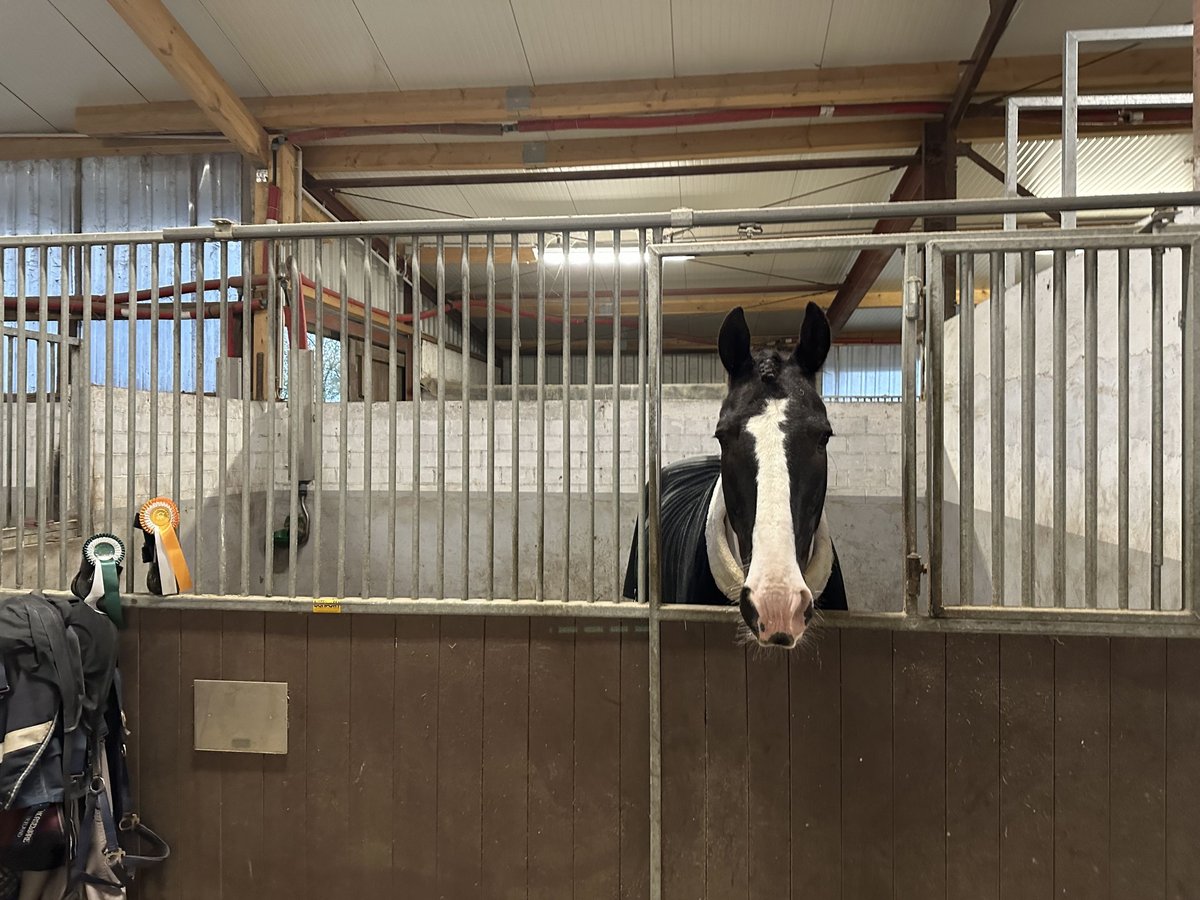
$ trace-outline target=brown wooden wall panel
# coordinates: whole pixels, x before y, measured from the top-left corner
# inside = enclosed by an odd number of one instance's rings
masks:
[[[496,900],[524,900],[526,895],[528,842],[527,817],[530,622],[526,618],[492,617],[485,621],[483,708],[482,819],[482,894]]]
[[[1200,883],[1200,855],[1196,848],[1196,837],[1200,832],[1200,742],[1200,641],[1170,641],[1167,648],[1167,728],[1166,855],[1167,897],[1173,900],[1196,897]]]
[[[320,614],[309,617],[306,727],[307,841],[303,848],[303,860],[307,869],[307,887],[310,895],[335,894],[350,881],[349,864],[351,853],[349,837],[350,792],[349,785],[350,748],[351,616]]]
[[[225,861],[222,857],[221,835],[224,821],[221,763],[215,753],[194,751],[194,680],[199,679],[216,679],[221,677],[222,613],[204,610],[188,616],[180,634],[180,703],[173,713],[179,719],[180,747],[176,759],[176,796],[172,799],[186,812],[182,818],[178,854],[173,851],[172,864],[178,868],[180,891],[178,896],[187,900],[204,900],[209,894],[213,881],[222,882]]]
[[[395,620],[390,616],[356,615],[351,617],[351,639],[349,717],[349,832],[350,854],[347,887],[350,893],[362,896],[393,891],[393,858],[392,807],[394,762]]]
[[[844,635],[840,631],[817,632],[798,653],[789,656],[789,681],[791,708],[791,879],[793,897],[840,897],[842,893],[842,857],[841,648]]]
[[[1110,723],[1109,641],[1103,638],[1061,638],[1055,649],[1055,825],[1054,844],[1056,897],[1091,898],[1107,895],[1109,884],[1109,825]]]
[[[272,885],[272,889],[283,895],[304,896],[308,890],[306,866],[298,862],[297,854],[306,848],[308,828],[307,734],[308,648],[308,616],[274,613],[264,616],[264,675],[266,680],[287,683],[289,696],[288,710],[287,755],[263,757],[262,795],[263,813],[263,856],[259,883]]]
[[[604,620],[579,620],[575,641],[574,725],[573,884],[576,895],[616,900],[620,892],[621,813],[620,808],[621,719],[620,710],[621,687],[620,682],[621,646],[620,625]]]
[[[571,895],[573,871],[574,771],[575,619],[535,619],[530,624],[529,799],[529,864],[528,895],[531,900],[552,900]]]
[[[261,860],[264,854],[264,758],[256,755],[234,754],[210,754],[220,770],[222,813],[220,833],[221,889],[224,896],[253,896],[263,889]],[[221,658],[220,677],[228,680],[259,681],[265,680],[264,615],[251,613],[242,614],[228,613],[221,616],[220,649]]]
[[[1129,639],[1110,642],[1111,685],[1110,702],[1111,723],[1109,789],[1110,815],[1110,897],[1115,898],[1136,896],[1148,900],[1165,897],[1166,882],[1165,863],[1166,767],[1166,706],[1167,644],[1164,640]]]
[[[850,630],[842,635],[841,644],[842,864],[842,895],[871,900],[893,896],[892,694],[892,634],[885,632]]]
[[[969,899],[997,898],[999,891],[999,659],[1000,639],[993,635],[964,635],[948,641],[946,657],[946,759],[947,897]]]
[[[705,795],[707,804],[705,833],[706,889],[708,897],[746,898],[748,893],[747,717],[751,715],[771,715],[771,711],[756,704],[748,708],[746,686],[746,652],[744,647],[733,643],[734,631],[729,625],[709,624],[704,627],[705,651]]]
[[[945,729],[946,703],[946,640],[942,634],[896,634],[893,639],[893,731],[894,855],[895,862],[894,891],[895,899],[929,900],[946,897],[946,748]]]
[[[469,899],[481,896],[482,742],[483,653],[484,621],[476,617],[449,617],[442,622],[439,653],[438,704],[439,731],[437,777],[437,883],[439,896]]]
[[[407,885],[413,896],[436,896],[437,830],[437,768],[439,733],[438,704],[438,674],[441,620],[433,617],[412,617],[396,619],[395,700],[395,767],[393,777],[393,819],[395,882]]]
[[[621,815],[620,874],[620,900],[649,900],[649,762],[647,750],[649,745],[648,650],[648,627],[646,623],[630,622],[622,626],[620,673],[621,686],[620,703],[620,799]]]
[[[661,632],[662,766],[663,893],[665,900],[688,900],[705,896],[705,717],[704,633],[702,625],[683,623],[663,623]]]
[[[333,896],[649,898],[647,641],[644,624],[593,621],[137,611],[122,639],[132,746],[141,811],[173,844],[171,861],[138,879],[137,898],[312,898]],[[818,631],[797,653],[768,653],[736,645],[732,626],[663,624],[664,884],[667,899],[993,897],[1042,900],[1054,897],[1200,897],[1200,855],[1194,851],[1200,821],[1200,642]],[[289,687],[289,753],[278,757],[192,751],[193,680],[216,678],[283,680]]]
[[[1050,900],[1054,895],[1053,865],[1054,799],[1054,643],[1052,638],[1018,635],[1003,636],[1000,649],[1000,900]]]
[[[759,653],[751,651],[746,654],[746,681],[749,844],[748,856],[749,895],[752,900],[770,900],[790,895],[791,824],[790,819],[791,779],[789,676],[789,656],[783,653]]]

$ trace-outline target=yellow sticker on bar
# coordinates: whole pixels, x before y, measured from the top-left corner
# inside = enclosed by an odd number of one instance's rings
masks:
[[[331,598],[326,600],[314,601],[312,608],[312,613],[342,613],[342,604],[335,599]]]

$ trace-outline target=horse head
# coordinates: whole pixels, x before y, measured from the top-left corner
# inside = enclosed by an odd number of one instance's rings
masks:
[[[734,308],[724,320],[718,339],[719,355],[728,374],[728,391],[722,405],[715,435],[721,447],[721,476],[715,501],[724,503],[725,534],[720,537],[741,574],[740,612],[755,641],[765,646],[795,647],[805,632],[833,564],[833,551],[823,514],[827,487],[827,444],[833,433],[815,381],[832,344],[829,324],[819,305],[808,303],[797,346],[786,358],[774,350],[752,351],[750,334],[742,308]]]

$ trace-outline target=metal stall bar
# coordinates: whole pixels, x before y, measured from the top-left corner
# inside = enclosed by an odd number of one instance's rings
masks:
[[[436,595],[437,600],[445,599],[445,546],[446,502],[445,468],[446,464],[446,412],[445,407],[446,381],[446,297],[445,274],[445,237],[439,234],[436,240],[437,345],[438,349],[437,368],[437,395],[436,400],[437,422],[437,462],[436,466],[438,511]]]
[[[181,434],[182,430],[181,413],[181,384],[182,344],[181,327],[182,321],[181,304],[183,257],[183,242],[176,242],[174,246],[172,327],[173,372],[172,389],[172,500],[177,504],[181,504]],[[106,349],[110,362],[112,353],[111,314],[111,304],[110,300],[107,326],[108,340]],[[109,270],[109,289],[111,292],[111,260]],[[106,376],[106,382],[111,382],[111,371]],[[106,395],[106,409],[110,404]]]
[[[65,585],[69,576],[67,568],[67,524],[70,512],[76,508],[68,463],[75,453],[75,442],[72,436],[72,426],[78,401],[72,383],[72,344],[77,343],[70,338],[69,294],[71,281],[70,256],[67,246],[60,247],[60,303],[58,329],[58,376],[59,418],[58,519],[59,563],[58,582]],[[4,281],[0,275],[0,285]],[[131,483],[133,470],[131,466]]]
[[[1200,275],[1197,271],[1200,257],[1197,246],[1194,242],[1184,250],[1183,268],[1185,279],[1182,314],[1183,408],[1181,439],[1183,492],[1182,505],[1182,544],[1184,556],[1183,610],[1195,614],[1200,599],[1200,465],[1192,451],[1197,445],[1197,426],[1200,421],[1200,362],[1197,358],[1197,335],[1200,325],[1197,321],[1200,311],[1196,293],[1200,290]]]
[[[927,505],[929,553],[929,615],[936,618],[944,613],[943,589],[944,447],[944,352],[943,348],[946,292],[952,287],[947,284],[943,253],[939,247],[931,244],[926,250],[926,279],[930,287],[928,306],[927,370],[926,377],[928,386],[926,410],[927,420]]]
[[[1084,389],[1084,420],[1085,540],[1084,605],[1090,607],[1098,606],[1097,583],[1099,542],[1098,537],[1098,417],[1098,260],[1097,251],[1089,248],[1084,257],[1083,291],[1085,384]]]
[[[398,415],[401,388],[398,377],[398,317],[403,311],[403,283],[399,280],[396,262],[399,251],[398,238],[388,239],[388,281],[387,304],[389,324],[388,333],[388,461],[388,494],[392,506],[388,518],[388,562],[387,597],[396,597],[398,533],[398,507],[397,488],[399,459],[398,437]],[[321,290],[317,287],[318,317],[316,345],[317,359],[316,372],[319,379],[323,370],[323,342],[321,324]],[[324,421],[321,414],[324,390],[323,379],[317,381],[316,390],[317,423]],[[318,436],[316,445],[321,446],[321,440]],[[322,458],[318,449],[317,460]],[[315,471],[320,470],[319,461]],[[414,325],[420,323],[414,318]]]
[[[1085,98],[1079,97],[1079,44],[1084,43],[1123,41],[1147,41],[1173,39],[1190,39],[1193,34],[1193,25],[1175,25],[1090,29],[1067,31],[1064,38],[1063,67],[1063,94],[1061,101],[1063,121],[1062,194],[1070,198],[1077,192],[1078,111]],[[1062,228],[1074,228],[1076,217],[1072,211],[1063,216]]]
[[[1118,250],[1117,302],[1118,306],[1118,350],[1117,354],[1118,384],[1118,511],[1117,519],[1118,535],[1118,609],[1129,609],[1129,454],[1130,428],[1129,400],[1130,396],[1129,369],[1130,364],[1129,335],[1130,306],[1129,302],[1130,274],[1128,249],[1122,248]]]
[[[273,527],[275,520],[275,496],[278,469],[276,440],[278,391],[276,377],[277,367],[276,354],[281,337],[277,312],[280,306],[277,264],[278,243],[270,241],[267,246],[267,285],[266,334],[263,373],[263,398],[266,404],[267,421],[266,436],[267,479],[265,500],[264,559],[264,593],[270,596],[273,591],[273,564],[274,542]]]
[[[340,357],[339,446],[339,515],[337,544],[338,550],[336,576],[338,597],[346,597],[346,545],[348,534],[348,420],[350,383],[349,364],[352,347],[349,332],[348,309],[348,244],[346,238],[339,241],[339,329],[342,348]],[[414,588],[413,597],[418,596]]]
[[[374,383],[373,375],[374,363],[374,309],[372,252],[371,239],[365,236],[362,240],[363,257],[362,264],[363,286],[363,350],[360,376],[362,385],[363,447],[362,483],[364,509],[363,522],[363,555],[361,567],[361,593],[363,597],[371,596],[370,585],[370,571],[372,558],[373,516],[373,454],[372,449],[373,435]]]
[[[588,599],[593,603],[596,599],[596,571],[595,558],[596,516],[596,338],[596,282],[595,261],[596,239],[595,231],[588,231],[587,236],[587,457],[587,484],[589,515],[588,548],[592,548],[588,556]]]
[[[314,282],[315,328],[314,399],[315,421],[313,430],[314,450],[313,479],[311,492],[313,508],[310,524],[310,536],[312,567],[312,596],[315,600],[321,596],[322,563],[320,550],[321,544],[323,495],[325,489],[324,434],[326,389],[325,378],[325,316],[324,293],[321,246],[317,245],[314,254]],[[388,594],[394,597],[394,590]]]
[[[1054,535],[1053,539],[1054,583],[1053,606],[1066,606],[1066,357],[1067,301],[1065,251],[1055,249],[1053,259],[1053,502]]]
[[[130,298],[126,318],[129,335],[127,405],[126,490],[126,518],[131,530],[131,540],[127,547],[127,553],[131,558],[137,535],[131,520],[138,508],[136,494],[136,419],[137,381],[136,377],[138,321],[136,317],[135,299],[137,295],[137,244],[131,244],[129,248],[128,285]],[[134,566],[129,558],[125,563],[126,571],[126,590],[131,593],[134,589]],[[150,322],[150,328],[158,328],[158,322]]]
[[[204,296],[203,289],[205,270],[204,260],[205,244],[200,243],[195,246],[194,269],[197,292],[194,298],[197,304],[197,313],[193,321],[195,336],[194,384],[195,416],[195,466],[193,510],[194,557],[192,566],[194,589],[199,591],[203,568],[202,562],[204,541],[202,537],[203,531],[205,445],[204,432],[206,419],[204,414],[205,398],[204,382],[205,340]],[[130,332],[132,337],[136,322],[130,321]],[[134,399],[132,382],[130,388],[130,402]],[[181,498],[174,499],[182,506]]]
[[[219,412],[221,425],[219,434],[217,499],[218,509],[218,593],[228,594],[227,556],[228,552],[227,517],[228,471],[229,383],[231,369],[229,305],[228,301],[229,279],[229,243],[221,240],[218,244],[219,252],[219,344],[216,367]],[[154,322],[151,329],[159,327]]]
[[[917,541],[917,414],[916,368],[918,323],[920,316],[922,281],[919,273],[920,255],[917,244],[908,244],[904,251],[904,285],[901,347],[902,409],[902,496],[905,548],[904,573],[904,609],[906,615],[916,615],[920,583],[920,560]]]
[[[461,351],[461,486],[462,495],[461,532],[461,574],[462,580],[461,599],[466,600],[470,598],[470,445],[470,431],[471,427],[470,412],[471,325],[470,278],[470,235],[464,234],[461,239],[462,243],[460,296],[464,299],[461,305],[462,326]]]
[[[610,586],[612,600],[619,600],[622,592],[621,538],[621,510],[620,506],[621,476],[621,351],[622,333],[621,296],[622,281],[621,274],[621,230],[613,230],[612,246],[613,274],[612,305],[612,457],[611,475],[612,479],[612,516],[613,564]]]
[[[639,567],[647,566],[648,590],[646,596],[646,612],[648,619],[649,767],[649,886],[651,900],[661,900],[663,895],[662,822],[662,743],[661,664],[660,495],[661,450],[660,441],[661,361],[662,252],[671,252],[656,246],[650,249],[646,264],[648,320],[647,327],[649,392],[648,431],[649,468],[647,486],[647,502],[650,507],[648,544],[649,558],[639,557]],[[619,321],[619,306],[613,318]]]
[[[1161,581],[1163,561],[1163,547],[1164,389],[1163,373],[1164,337],[1163,247],[1151,247],[1151,297],[1152,313],[1151,346],[1152,351],[1151,518],[1150,602],[1152,610],[1162,610]]]
[[[48,247],[41,247],[37,249],[39,286],[38,315],[38,330],[36,342],[35,404],[35,470],[37,530],[37,556],[36,569],[38,586],[45,585],[46,565],[47,522],[49,513],[50,472],[46,422],[48,409],[47,394],[49,387],[49,376],[48,367],[49,355],[46,337],[48,329]],[[112,503],[111,492],[107,502]]]
[[[639,234],[639,258],[642,262],[640,268],[638,322],[638,410],[639,432],[637,455],[637,485],[647,484],[648,383],[647,358],[649,339],[648,330],[647,235],[644,229]],[[637,595],[639,599],[648,596],[647,573],[647,528],[645,504],[638,502],[637,509],[636,538],[638,545]],[[654,243],[662,243],[662,229],[655,229]],[[622,600],[620,592],[615,600]]]
[[[486,469],[487,512],[486,531],[487,574],[485,599],[491,601],[495,599],[495,513],[496,424],[495,381],[496,355],[495,276],[495,234],[487,234],[486,239],[486,261],[487,347],[487,434]]]
[[[562,369],[562,399],[561,403],[563,490],[563,569],[561,599],[567,602],[570,598],[571,513],[571,384],[572,338],[570,256],[570,231],[564,231],[561,236],[561,244],[564,249],[563,264],[561,349],[560,358]]]
[[[959,605],[974,604],[974,537],[975,515],[974,484],[974,286],[974,256],[970,252],[958,255],[959,285],[959,498]]]
[[[420,598],[420,541],[422,517],[420,504],[422,424],[422,375],[421,360],[423,340],[423,302],[419,238],[415,235],[408,240],[411,248],[412,296],[411,320],[413,331],[411,346],[412,354],[411,362],[413,391],[412,442],[412,502],[413,506],[411,518],[412,543],[411,550],[411,598]],[[345,348],[346,336],[343,312],[342,341]],[[342,391],[344,397],[347,382],[343,374]],[[346,354],[343,348],[343,360]]]
[[[105,368],[104,415],[106,439],[114,433],[114,336],[115,314],[114,286],[115,264],[115,244],[109,243],[105,249],[106,262],[105,269]],[[112,452],[105,452],[104,479],[105,530],[112,534],[115,528],[113,504],[114,459]],[[178,424],[176,424],[175,436],[176,444],[176,460],[178,460]],[[178,484],[178,462],[176,468],[176,484]],[[175,364],[178,368],[178,357]]]
[[[1021,514],[1022,558],[1021,605],[1027,607],[1036,606],[1035,554],[1037,522],[1036,517],[1036,420],[1035,415],[1036,373],[1036,275],[1034,251],[1024,251],[1021,256],[1021,274],[1020,297],[1022,322],[1021,329],[1021,428],[1022,466],[1021,485],[1022,495]]]
[[[17,480],[12,467],[13,450],[12,445],[13,419],[11,396],[17,393],[15,372],[13,366],[14,344],[18,336],[10,336],[6,333],[0,339],[2,343],[2,377],[3,384],[2,401],[4,413],[3,443],[4,479],[4,501],[3,520],[0,527],[7,528],[12,522],[13,492]],[[7,554],[4,548],[4,542],[0,540],[0,584],[7,584]],[[5,284],[5,263],[7,248],[0,246],[0,287]],[[14,548],[16,556],[20,555],[19,545]]]
[[[1005,254],[994,251],[990,257],[990,333],[989,340],[991,403],[990,414],[991,446],[991,519],[992,605],[1004,606],[1005,600],[1006,473],[1005,418],[1005,330],[1006,326],[1005,305]]]
[[[252,480],[251,451],[251,388],[253,314],[250,307],[254,289],[248,282],[248,277],[252,271],[253,245],[248,241],[243,241],[241,270],[243,275],[241,325],[242,344],[241,348],[240,389],[242,421],[242,473],[240,539],[239,547],[241,568],[242,594],[248,594],[250,589],[250,507]]]
[[[288,431],[287,445],[288,463],[288,565],[287,595],[297,596],[298,516],[298,481],[300,477],[298,437],[301,430],[300,418],[308,407],[307,398],[302,398],[300,392],[311,387],[309,380],[300,373],[297,349],[299,344],[298,328],[303,317],[300,313],[304,303],[299,256],[299,242],[293,240],[287,262],[288,303],[287,334],[289,339],[284,349],[288,363],[287,405]],[[274,530],[274,522],[267,522],[268,531]]]
[[[537,427],[536,458],[537,516],[536,573],[535,600],[545,600],[544,586],[545,542],[545,455],[546,451],[545,434],[545,381],[546,359],[545,353],[546,333],[545,307],[546,291],[545,254],[546,244],[544,232],[539,232],[536,237],[537,245],[537,358],[536,379]],[[563,266],[568,264],[567,254],[568,248],[564,248]]]
[[[520,492],[519,395],[521,379],[520,343],[519,236],[516,232],[511,234],[510,259],[511,312],[510,317],[510,362],[511,456],[511,481],[512,503],[510,527],[511,557],[511,589],[510,598],[513,602],[519,599],[519,510]]]

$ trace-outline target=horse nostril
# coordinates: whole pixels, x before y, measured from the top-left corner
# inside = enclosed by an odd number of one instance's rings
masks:
[[[739,609],[743,619],[752,634],[758,634],[761,630],[758,612],[749,598],[749,591],[743,588],[739,605]]]
[[[806,607],[804,611],[804,621],[806,625],[810,623],[813,617],[815,604],[810,602]]]
[[[779,632],[772,635],[769,641],[772,644],[786,647],[791,645],[792,639],[790,636],[783,632]]]

